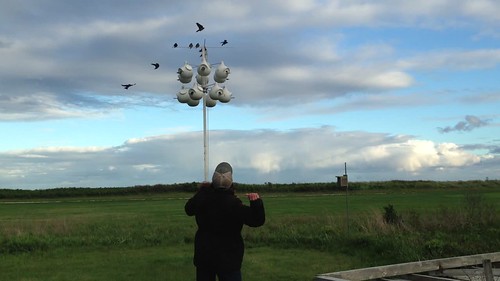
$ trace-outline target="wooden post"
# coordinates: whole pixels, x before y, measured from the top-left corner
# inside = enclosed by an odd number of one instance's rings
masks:
[[[492,266],[491,260],[487,259],[486,259],[484,260],[483,261],[483,268],[485,277],[485,281],[494,281]]]

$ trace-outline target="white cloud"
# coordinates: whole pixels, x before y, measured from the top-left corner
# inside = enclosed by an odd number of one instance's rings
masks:
[[[13,96],[6,99],[1,99],[1,92],[0,95],[0,120],[35,120],[54,119],[77,118],[81,118],[101,115],[102,113],[95,110],[91,110],[87,108],[80,108],[73,104],[65,104],[64,101],[53,94],[44,92],[37,92],[32,94],[26,95]]]
[[[162,171],[158,165],[150,164],[139,164],[137,165],[133,165],[132,167],[137,170],[143,172],[150,172],[154,173]]]
[[[462,150],[455,144],[446,143],[442,144],[436,144],[431,141],[410,139],[404,142],[387,144],[388,145],[378,145],[374,147],[369,147],[365,149],[361,149],[361,152],[364,156],[364,161],[384,165],[380,162],[387,162],[386,166],[394,170],[413,173],[417,173],[423,169],[431,167],[461,167],[475,164],[480,161],[480,157]]]
[[[350,1],[297,0],[213,1],[197,14],[201,1],[180,1],[173,8],[169,1],[147,0],[122,4],[119,0],[75,2],[26,0],[2,5],[0,16],[0,121],[6,123],[103,117],[137,108],[131,126],[150,126],[134,118],[145,118],[152,107],[176,112],[173,98],[181,85],[177,83],[175,70],[187,59],[193,64],[199,63],[199,51],[186,48],[171,48],[174,41],[184,47],[207,39],[210,63],[218,63],[222,57],[232,71],[227,87],[234,93],[235,101],[228,106],[260,113],[250,119],[297,121],[297,126],[335,124],[332,114],[342,118],[353,112],[411,109],[419,112],[415,119],[437,120],[443,103],[453,100],[468,103],[467,113],[486,115],[483,105],[498,102],[497,85],[482,83],[497,76],[500,59],[500,51],[494,47],[498,38],[500,7],[494,0]],[[338,133],[328,129],[298,129],[294,131],[250,131],[237,127],[238,131],[212,132],[211,163],[229,158],[242,172],[241,181],[305,181],[329,179],[331,170],[348,160],[358,171],[359,179],[408,178],[418,174],[438,178],[437,173],[462,177],[471,169],[481,175],[494,169],[497,159],[477,156],[454,144],[466,142],[453,138],[439,143],[426,137],[419,139],[358,132]],[[179,127],[178,131],[168,135],[152,136],[135,135],[122,145],[111,147],[53,147],[26,149],[2,153],[0,174],[22,180],[17,181],[0,179],[0,185],[127,185],[200,179],[202,149],[199,134]],[[485,124],[469,119],[448,128],[454,131],[476,128]],[[453,83],[465,77],[478,84],[462,86]],[[142,130],[154,135],[166,131],[156,124],[154,128]],[[195,21],[202,22],[206,28],[202,33],[195,33]],[[138,83],[131,90],[123,91],[122,83]],[[445,110],[464,112],[455,102]],[[471,87],[466,98],[457,87]],[[150,68],[153,61],[162,64],[156,72]],[[231,41],[227,48],[219,48],[222,39]],[[493,120],[486,128],[472,132],[485,131],[496,126]],[[176,113],[161,115],[172,120],[178,117]]]
[[[46,158],[49,154],[70,153],[79,153],[83,154],[90,153],[101,152],[110,148],[105,147],[89,146],[84,147],[68,146],[50,146],[46,147],[38,147],[30,149],[16,150],[7,152],[8,154],[13,155],[37,155],[31,158]]]
[[[500,49],[479,49],[475,50],[450,50],[429,52],[410,58],[400,60],[398,64],[401,68],[420,70],[443,69],[455,71],[463,71],[477,69],[486,69],[494,67],[500,64]]]
[[[390,72],[379,73],[365,79],[361,79],[361,83],[364,84],[368,88],[383,89],[387,89],[402,88],[410,86],[414,80],[409,75],[403,72],[399,71],[388,71]]]
[[[376,179],[407,179],[424,171],[427,178],[439,178],[443,175],[438,170],[458,169],[463,171],[461,179],[467,179],[467,169],[481,163],[481,157],[470,153],[451,143],[435,143],[431,141],[415,139],[410,137],[358,132],[336,132],[331,126],[313,129],[298,129],[290,131],[261,130],[255,131],[212,131],[210,138],[210,173],[216,164],[223,161],[228,161],[235,167],[235,181],[248,183],[279,182],[301,182],[334,181],[335,171],[340,169],[346,161],[353,171],[353,180],[361,180],[367,175],[377,174]],[[18,151],[4,152],[0,158],[0,183],[2,187],[13,187],[32,188],[66,186],[130,186],[138,184],[147,184],[202,181],[203,161],[202,147],[199,134],[182,133],[172,135],[147,138],[140,141],[126,141],[123,146],[105,148],[91,147],[69,147],[39,148],[28,151]],[[37,155],[37,157],[24,157],[27,155]],[[483,160],[493,161],[495,158]]]
[[[349,34],[338,28],[349,24],[369,28],[382,24],[397,26],[408,19],[431,18],[453,21],[457,18],[468,17],[478,18],[494,6],[492,1],[481,1],[474,5],[467,2],[446,0],[421,2],[379,1],[370,4],[365,1],[261,1],[235,4],[227,1],[216,1],[206,9],[208,15],[219,15],[216,21],[209,17],[203,22],[210,27],[203,35],[216,36],[231,36],[231,51],[228,63],[233,70],[228,87],[237,89],[239,106],[280,106],[284,103],[297,103],[307,95],[308,100],[330,100],[353,93],[369,95],[374,92],[408,88],[415,84],[415,77],[408,71],[437,69],[468,70],[496,67],[500,60],[499,50],[493,49],[425,51],[406,57],[397,58],[397,50],[390,42],[370,41],[351,46],[345,46],[349,41]],[[4,87],[0,95],[9,98],[0,100],[0,120],[25,120],[73,118],[97,114],[95,110],[102,109],[102,115],[131,104],[115,98],[122,94],[120,84],[128,82],[138,83],[135,89],[127,93],[130,99],[143,100],[146,92],[157,98],[148,105],[158,104],[161,98],[174,97],[178,86],[174,81],[179,56],[198,58],[185,49],[172,50],[171,45],[175,41],[185,45],[200,37],[181,35],[195,28],[194,23],[187,24],[181,10],[190,10],[195,3],[180,4],[178,13],[158,15],[156,9],[162,4],[150,0],[144,6],[132,4],[138,16],[124,18],[116,15],[132,15],[131,10],[119,8],[109,11],[110,17],[102,17],[100,13],[92,13],[88,7],[80,7],[81,16],[71,21],[52,16],[56,11],[47,10],[38,3],[33,3],[33,11],[46,15],[34,31],[24,29],[22,33],[0,32],[0,53],[4,59],[0,69],[0,82]],[[150,73],[149,64],[152,59],[161,61],[161,72]],[[62,3],[60,9],[74,11],[78,8]],[[93,98],[82,103],[81,98],[91,94]],[[90,3],[105,8],[113,5]],[[27,111],[25,99],[31,101]],[[257,20],[244,20],[248,17],[257,17]]]
[[[498,23],[500,20],[500,7],[497,1],[493,0],[478,0],[474,1],[463,1],[462,12],[463,10],[464,15],[469,15],[475,18],[480,19],[487,21],[491,21],[493,23]]]

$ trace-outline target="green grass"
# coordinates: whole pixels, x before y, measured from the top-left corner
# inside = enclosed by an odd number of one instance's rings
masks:
[[[497,251],[500,247],[500,224],[498,213],[500,190],[488,188],[463,188],[450,190],[443,189],[407,190],[374,190],[351,192],[346,200],[345,193],[263,193],[267,218],[266,224],[259,228],[244,228],[243,234],[247,245],[243,268],[244,280],[311,280],[316,274],[362,267],[464,254]],[[82,198],[17,200],[27,203],[16,204],[6,198],[0,202],[0,280],[194,280],[194,270],[192,263],[193,241],[196,226],[193,218],[185,216],[183,207],[190,193],[172,193],[168,194]],[[405,222],[399,226],[383,223],[384,207],[391,204]]]
[[[186,280],[186,276],[194,274],[190,257],[186,253],[191,248],[183,244],[182,247],[146,247],[137,249],[124,247],[76,249],[72,248],[63,248],[30,254],[25,253],[8,257],[4,256],[0,258],[2,271],[1,280],[38,280],[42,281],[53,280],[127,280]]]

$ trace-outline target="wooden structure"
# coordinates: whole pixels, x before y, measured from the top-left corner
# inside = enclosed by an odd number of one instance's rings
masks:
[[[344,176],[336,176],[337,178],[337,188],[342,189],[347,189],[348,187],[348,176],[346,175],[342,175]]]
[[[452,281],[456,280],[479,281],[500,281],[500,252],[494,252],[483,254],[473,255],[431,260],[390,265],[366,268],[322,274],[316,276],[315,281],[326,281],[330,280],[337,281],[345,281],[349,280],[356,281],[368,280],[387,281]]]

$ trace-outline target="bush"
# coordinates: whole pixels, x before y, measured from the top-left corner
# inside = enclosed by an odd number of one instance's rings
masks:
[[[389,206],[384,207],[385,212],[383,217],[385,223],[393,225],[398,225],[400,224],[402,220],[400,216],[397,213],[392,204],[387,205]]]
[[[30,234],[30,235],[21,236],[8,239],[4,239],[0,240],[0,254],[9,254],[28,253],[36,251],[41,251],[49,249],[49,243],[45,237],[38,237]]]

